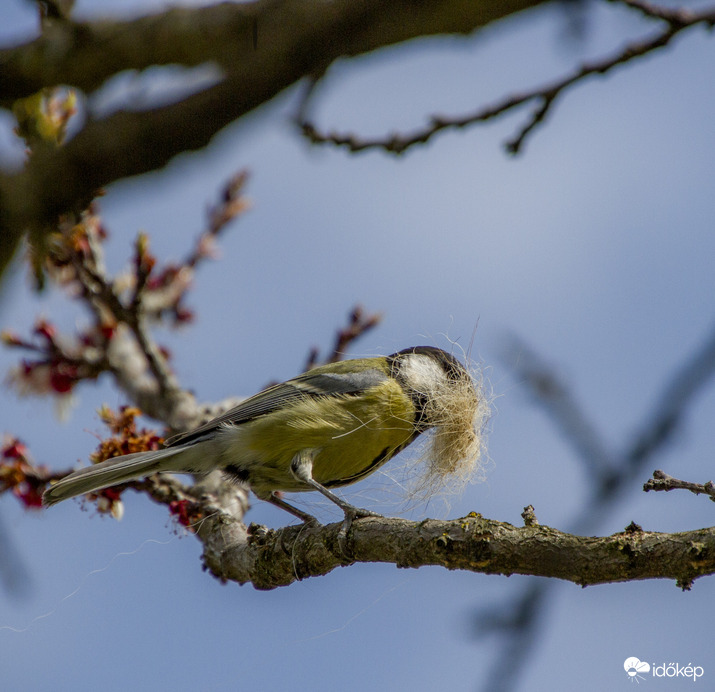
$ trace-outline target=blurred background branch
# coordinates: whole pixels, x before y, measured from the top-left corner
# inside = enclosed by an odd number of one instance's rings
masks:
[[[715,329],[712,329],[695,352],[687,356],[662,387],[653,411],[644,416],[633,439],[621,451],[606,449],[606,436],[598,431],[564,381],[561,375],[520,338],[512,337],[503,352],[504,361],[512,369],[515,380],[530,393],[536,407],[544,411],[565,440],[571,444],[574,456],[587,476],[589,496],[569,523],[569,530],[580,535],[592,535],[610,514],[609,510],[622,496],[624,489],[639,477],[677,433],[681,423],[702,390],[710,386],[715,372]],[[560,585],[555,581],[541,582],[526,585],[508,600],[500,602],[498,607],[478,611],[475,616],[475,631],[481,637],[491,635],[502,639],[499,653],[483,683],[482,690],[504,692],[515,689],[522,674],[539,642],[549,602]],[[657,489],[651,481],[646,484],[646,489]],[[710,493],[704,487],[699,492]]]

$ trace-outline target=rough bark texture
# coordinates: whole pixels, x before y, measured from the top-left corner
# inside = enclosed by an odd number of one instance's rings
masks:
[[[367,518],[354,522],[347,536],[341,534],[341,523],[318,527],[294,526],[272,531],[254,524],[246,531],[245,525],[218,515],[198,532],[205,545],[204,559],[208,568],[220,579],[251,583],[258,589],[270,589],[310,577],[323,575],[338,567],[360,562],[392,563],[401,568],[433,565],[488,574],[525,574],[563,579],[584,586],[612,582],[659,578],[673,579],[681,587],[687,589],[697,577],[715,572],[715,528],[672,534],[646,532],[636,528],[608,537],[585,537],[568,534],[546,526],[517,527],[471,514],[465,518],[448,521],[430,519],[416,522],[393,518]]]

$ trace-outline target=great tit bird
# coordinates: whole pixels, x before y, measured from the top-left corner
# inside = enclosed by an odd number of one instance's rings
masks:
[[[345,512],[346,521],[375,513],[352,506],[329,489],[349,485],[373,472],[428,430],[434,429],[434,443],[427,473],[437,479],[457,472],[464,475],[473,469],[481,451],[481,429],[486,405],[478,385],[466,369],[453,355],[435,347],[417,346],[387,356],[343,361],[321,366],[254,395],[222,415],[193,430],[166,439],[164,449],[125,455],[81,469],[54,483],[43,495],[46,506],[69,498],[158,472],[203,474],[220,468],[229,478],[248,485],[257,497],[280,507],[306,522],[316,520],[279,497],[280,491],[319,491]]]

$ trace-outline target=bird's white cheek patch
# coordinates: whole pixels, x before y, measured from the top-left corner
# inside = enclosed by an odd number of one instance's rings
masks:
[[[430,356],[419,354],[415,354],[407,357],[401,364],[401,370],[404,378],[408,385],[419,392],[426,393],[446,383],[447,377],[442,367]]]

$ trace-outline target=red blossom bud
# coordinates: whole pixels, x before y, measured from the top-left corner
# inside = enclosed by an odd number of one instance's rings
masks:
[[[191,523],[190,511],[190,502],[187,500],[182,500],[178,501],[171,501],[169,504],[170,513],[175,516],[180,524],[186,527],[189,527]]]
[[[2,455],[4,458],[19,459],[24,458],[27,453],[27,448],[23,443],[13,437],[2,449]]]
[[[72,389],[79,379],[77,368],[69,363],[60,362],[54,364],[51,370],[50,377],[50,385],[53,390],[60,394],[66,394]]]
[[[100,328],[100,332],[103,338],[108,341],[111,340],[115,333],[116,329],[116,325],[102,325]]]
[[[174,313],[176,321],[180,323],[188,323],[193,321],[195,316],[193,311],[187,308],[176,306]]]
[[[24,504],[26,508],[33,508],[35,509],[42,508],[42,495],[39,491],[38,488],[28,483],[22,483],[14,488],[13,489],[13,494]]]
[[[35,326],[34,333],[45,338],[46,339],[51,342],[53,341],[56,335],[56,328],[50,323],[44,320],[40,320]]]
[[[68,376],[57,372],[52,372],[50,382],[52,389],[59,394],[66,394],[74,387],[74,380]]]
[[[106,488],[102,490],[98,493],[112,502],[115,502],[119,500],[121,496],[120,492],[113,488]]]

